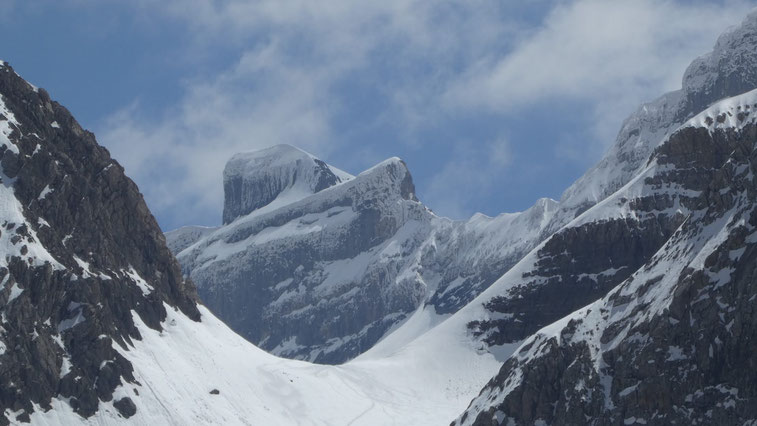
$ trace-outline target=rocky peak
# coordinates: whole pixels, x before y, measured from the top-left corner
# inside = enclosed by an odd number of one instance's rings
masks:
[[[737,95],[751,90],[757,87],[757,31],[757,10],[747,16],[740,26],[735,27],[720,36],[715,45],[713,51],[694,60],[687,70],[683,78],[682,89],[685,95],[685,110],[691,112],[701,111],[713,102],[723,98]]]
[[[711,52],[694,60],[685,73],[681,89],[668,93],[653,101],[642,105],[625,120],[613,146],[601,161],[566,190],[561,199],[562,213],[548,231],[553,232],[580,213],[621,188],[643,168],[652,153],[668,136],[689,119],[718,100],[738,95],[747,91],[757,88],[757,12],[753,12],[739,25],[723,34],[718,40]]]
[[[93,134],[83,129],[63,106],[52,100],[45,90],[33,87],[17,75],[8,64],[0,66],[0,214],[0,393],[0,425],[26,421],[34,410],[50,410],[52,398],[65,399],[73,411],[86,418],[104,406],[128,417],[134,414],[133,396],[115,392],[121,386],[139,386],[133,375],[133,368],[120,351],[128,351],[131,343],[141,338],[134,318],[158,331],[170,308],[180,310],[194,320],[199,320],[193,285],[183,278],[178,264],[167,248],[161,231],[134,183],[124,175],[123,169],[95,139]]]
[[[413,201],[418,201],[415,192],[415,188],[411,174],[405,162],[397,157],[392,157],[363,172],[359,176],[360,182],[357,186],[362,190],[370,191],[371,188],[382,188],[397,194],[403,199]]]
[[[350,175],[328,165],[324,162],[305,152],[289,145],[277,145],[258,151],[236,154],[226,164],[223,175],[225,202],[224,200],[223,223],[227,224],[237,218],[269,205],[276,201],[280,204],[295,201],[350,179]]]
[[[757,296],[755,280],[757,197],[754,179],[756,127],[749,113],[757,102],[755,94],[751,92],[714,104],[671,135],[654,153],[648,169],[634,181],[648,200],[631,200],[622,190],[608,198],[609,206],[653,205],[658,214],[667,203],[667,210],[683,210],[687,217],[654,253],[604,297],[541,329],[523,343],[455,424],[465,425],[504,424],[749,424],[757,415],[757,393],[753,376],[743,372],[753,370],[757,338],[754,327],[742,326],[757,321],[753,304]]]

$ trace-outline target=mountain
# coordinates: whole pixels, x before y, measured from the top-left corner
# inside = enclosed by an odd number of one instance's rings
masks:
[[[277,355],[326,363],[340,363],[361,353],[398,328],[416,309],[426,310],[432,325],[463,307],[541,242],[550,239],[541,249],[542,271],[533,272],[516,297],[502,297],[486,302],[494,317],[516,313],[512,318],[482,319],[471,325],[476,334],[496,333],[485,338],[491,344],[510,343],[522,339],[551,322],[600,297],[639,267],[667,240],[682,219],[682,215],[652,215],[643,220],[607,213],[611,216],[569,226],[581,214],[625,185],[643,169],[651,153],[670,133],[714,101],[757,87],[754,21],[748,18],[741,27],[721,36],[712,52],[694,61],[684,75],[682,88],[642,106],[624,122],[615,144],[605,157],[565,192],[559,203],[543,199],[525,213],[487,218],[478,214],[468,221],[454,222],[435,216],[412,197],[404,198],[399,180],[376,178],[377,169],[356,177],[358,182],[374,179],[385,188],[354,196],[347,194],[357,183],[342,184],[331,178],[332,187],[324,191],[303,191],[307,196],[266,206],[218,229],[198,231],[192,227],[166,234],[186,273],[198,284],[200,296],[215,313],[249,340]],[[225,223],[229,204],[238,206],[240,193],[229,188],[228,169],[235,170],[236,181],[279,182],[313,188],[312,177],[300,185],[296,166],[290,158],[312,158],[304,153],[290,157],[293,147],[275,147],[259,153],[241,154],[246,158],[270,157],[271,152],[287,151],[277,155],[278,161],[257,161],[244,172],[251,176],[241,178],[237,159],[231,160],[225,174]],[[409,172],[402,162],[401,172],[412,186]],[[493,332],[493,326],[507,323],[506,331]],[[567,272],[565,262],[579,265],[575,271]],[[347,209],[328,212],[335,204]],[[548,273],[557,267],[561,274]],[[192,231],[192,241],[184,237]]]
[[[641,123],[658,123],[639,130],[638,135],[649,134],[649,128],[667,129],[661,142],[639,139],[635,145],[643,153],[651,149],[650,157],[635,167],[633,159],[624,162],[637,172],[629,179],[614,176],[611,180],[624,184],[615,192],[583,212],[519,262],[479,298],[491,318],[472,321],[468,327],[490,345],[526,340],[458,420],[457,424],[574,424],[587,422],[591,424],[737,424],[753,418],[755,383],[742,375],[753,368],[751,357],[744,355],[753,337],[750,330],[734,330],[734,324],[754,324],[751,308],[737,301],[753,300],[753,289],[739,281],[750,274],[749,259],[736,253],[750,253],[750,212],[754,202],[750,194],[754,129],[755,92],[732,96],[756,88],[757,15],[751,14],[742,25],[721,36],[713,52],[696,60],[685,73],[683,89],[656,100],[656,114],[639,121],[638,113],[626,122],[617,144],[603,161],[567,192],[563,201],[603,192],[590,190],[592,179],[621,167],[603,167],[627,147],[626,130]],[[565,304],[591,285],[613,290],[604,297],[571,314]],[[711,100],[727,98],[694,115],[689,112]],[[549,320],[558,311],[568,315],[555,323]]]
[[[265,206],[217,229],[184,228],[165,234],[185,271],[198,284],[199,294],[210,309],[246,338],[276,355],[325,363],[340,363],[355,357],[403,326],[407,319],[422,310],[430,329],[474,299],[534,248],[539,248],[517,287],[483,302],[486,311],[468,327],[488,345],[495,346],[521,341],[542,327],[599,298],[645,263],[669,238],[686,215],[649,196],[630,213],[610,208],[595,210],[591,220],[579,220],[582,214],[626,185],[643,171],[651,154],[673,131],[713,102],[757,88],[755,19],[750,16],[743,24],[720,37],[712,52],[695,60],[686,70],[681,89],[639,107],[623,124],[616,141],[605,157],[563,193],[559,203],[544,199],[525,212],[489,218],[478,214],[468,221],[452,221],[438,217],[415,199],[414,189],[402,189],[402,180],[412,187],[412,178],[403,162],[396,166],[403,177],[381,176],[382,164],[346,183],[330,179],[331,187],[322,191],[302,191],[307,195]],[[279,161],[257,161],[245,170],[253,181],[284,181],[297,186],[298,168],[289,158],[313,158],[307,154],[291,155],[292,147],[276,147],[260,152],[240,155],[247,158],[267,157],[284,149]],[[240,196],[225,184],[226,206]],[[375,181],[353,196],[349,193],[371,178]],[[404,334],[411,339],[422,330]],[[302,185],[311,189],[313,178]]]
[[[28,421],[31,412],[50,409],[52,398],[65,400],[73,412],[85,417],[95,414],[102,402],[110,402],[110,409],[127,418],[135,412],[134,395],[127,386],[137,383],[133,366],[122,354],[123,350],[141,337],[139,323],[151,330],[160,330],[169,310],[177,310],[190,321],[200,320],[194,286],[182,278],[179,265],[166,247],[160,230],[134,183],[124,176],[122,167],[110,157],[107,150],[97,145],[93,135],[80,127],[65,108],[52,101],[43,89],[36,89],[17,76],[10,66],[0,62],[0,165],[2,169],[0,191],[0,278],[0,412],[0,424],[16,421]]]
[[[230,222],[218,228],[185,227],[165,234],[169,245],[175,251],[185,273],[196,283],[203,302],[233,329],[257,345],[277,355],[325,363],[342,363],[365,351],[417,311],[427,306],[436,323],[466,304],[538,243],[542,230],[555,209],[555,202],[544,199],[526,212],[489,218],[479,214],[464,223],[438,217],[416,199],[414,185],[406,164],[398,158],[389,159],[355,177],[331,172],[334,168],[291,146],[277,146],[257,152],[238,154],[229,161],[224,172],[225,201],[224,220]]]
[[[120,166],[72,116],[43,90],[27,84],[7,63],[0,63],[0,254],[0,424],[71,425],[128,424],[132,425],[365,424],[384,424],[391,418],[418,424],[445,424],[456,417],[504,360],[475,347],[462,326],[435,328],[435,332],[403,345],[380,345],[389,353],[365,354],[361,359],[339,366],[325,366],[274,357],[238,336],[197,301],[193,283],[185,280],[141,194]],[[351,178],[328,169],[346,184],[369,185],[354,189],[353,195],[367,189],[383,190],[380,180],[394,175],[410,202],[410,186],[403,184],[403,163],[392,159],[370,173],[374,178]]]
[[[621,203],[606,196],[627,188],[649,167],[650,157],[673,132],[713,102],[757,88],[757,14],[751,14],[738,26],[719,37],[713,51],[695,60],[685,73],[681,90],[669,93],[650,103],[643,105],[624,122],[615,144],[601,161],[563,193],[558,209],[545,229],[550,235],[515,267],[508,281],[513,283],[483,302],[487,312],[483,318],[469,324],[471,330],[492,345],[515,342],[526,338],[541,328],[601,297],[630,276],[664,245],[689,213],[687,204],[679,202],[678,183],[661,181],[658,187],[641,188],[623,197],[634,201],[630,203]]]
[[[668,93],[653,101],[642,105],[624,121],[614,144],[602,160],[568,188],[561,198],[561,212],[553,230],[618,190],[642,171],[654,150],[674,131],[689,119],[717,101],[744,93],[757,87],[757,52],[754,48],[757,43],[757,20],[751,14],[738,26],[731,29],[720,36],[711,52],[696,59],[689,65],[683,77],[681,89]]]
[[[638,194],[668,194],[667,201],[681,206],[687,215],[664,245],[626,280],[605,297],[543,329],[526,341],[459,419],[458,424],[531,424],[535,422],[570,424],[587,422],[594,424],[744,424],[757,418],[757,384],[753,375],[757,317],[753,308],[757,293],[754,276],[757,257],[755,229],[757,222],[757,188],[754,183],[757,141],[757,90],[717,103],[688,122],[656,149],[645,171],[607,201],[611,206],[627,207],[642,200]]]

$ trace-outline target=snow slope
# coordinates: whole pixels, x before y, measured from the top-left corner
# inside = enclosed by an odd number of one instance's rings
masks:
[[[31,423],[40,425],[107,424],[156,425],[212,425],[292,424],[311,425],[385,425],[398,424],[433,425],[448,424],[464,408],[475,393],[501,365],[489,353],[477,354],[462,333],[440,334],[387,356],[357,360],[341,366],[326,366],[279,358],[260,350],[237,335],[201,306],[202,320],[199,324],[167,306],[168,313],[161,333],[146,326],[134,315],[135,322],[143,339],[127,350],[114,346],[134,366],[136,379],[141,385],[124,384],[115,393],[131,396],[138,408],[137,413],[128,420],[121,418],[110,404],[102,402],[97,414],[86,421],[73,412],[65,401],[55,400],[49,412],[35,411]],[[211,393],[215,388],[220,392],[216,395]]]

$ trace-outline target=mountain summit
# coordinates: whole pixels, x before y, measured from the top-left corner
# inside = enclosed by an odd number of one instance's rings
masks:
[[[185,271],[198,285],[199,292],[206,305],[244,337],[277,355],[325,363],[342,363],[366,351],[419,309],[427,312],[430,326],[464,306],[534,246],[557,205],[551,200],[544,200],[526,212],[490,218],[478,214],[469,221],[454,221],[438,217],[418,201],[408,166],[398,158],[391,158],[354,177],[340,175],[334,168],[290,146],[279,146],[253,153],[236,155],[229,161],[224,174],[227,210],[249,211],[230,206],[267,204],[219,228],[186,227],[166,234],[169,246],[175,251]],[[264,201],[240,204],[239,199]]]
[[[248,214],[263,207],[290,203],[352,178],[349,174],[329,166],[324,162],[305,152],[289,145],[277,145],[263,150],[237,154],[228,161],[223,172],[224,196],[223,224],[227,224],[237,218]]]

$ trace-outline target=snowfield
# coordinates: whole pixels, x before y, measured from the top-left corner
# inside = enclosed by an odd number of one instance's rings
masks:
[[[138,407],[136,415],[126,421],[110,403],[101,403],[97,414],[86,421],[74,413],[66,401],[53,400],[53,409],[45,413],[38,409],[32,416],[32,423],[39,425],[102,425],[119,424],[142,425],[329,425],[447,425],[463,410],[486,382],[499,369],[501,362],[486,352],[478,353],[457,320],[449,327],[439,327],[403,347],[375,347],[376,357],[369,353],[342,366],[326,366],[279,358],[261,350],[238,336],[202,306],[202,322],[196,323],[167,305],[168,313],[162,333],[152,330],[133,315],[143,339],[127,350],[114,346],[134,365],[136,378],[142,386],[126,384],[115,393],[115,399],[129,395]]]

